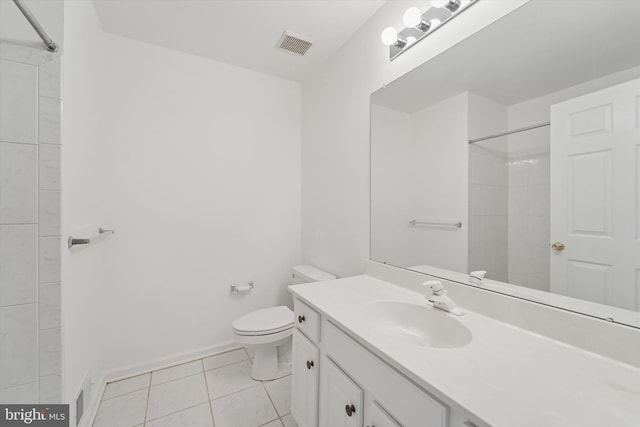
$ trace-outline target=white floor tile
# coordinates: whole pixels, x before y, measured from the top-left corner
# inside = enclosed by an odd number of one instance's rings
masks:
[[[250,377],[251,367],[251,361],[246,361],[205,372],[206,376],[210,399],[215,399],[225,395],[231,394],[260,384],[260,382],[254,380]]]
[[[231,395],[220,398],[211,402],[215,425],[217,427],[253,427],[260,426],[273,420],[277,420],[277,414],[263,387],[258,386]]]
[[[107,384],[102,400],[106,400],[129,393],[149,388],[150,374],[144,374],[114,382]]]
[[[38,402],[38,382],[32,382],[32,383],[20,385],[15,387],[0,390],[0,401],[3,404],[17,404],[34,403]]]
[[[201,359],[195,361],[183,364],[152,372],[151,383],[152,386],[199,373],[203,373],[202,363]]]
[[[283,423],[284,427],[298,427],[298,425],[291,415],[287,415],[287,416],[281,418],[281,419]]]
[[[146,423],[146,427],[213,427],[213,422],[211,414],[211,410],[208,401],[207,403],[181,411]]]
[[[37,334],[37,303],[5,307],[0,307],[0,382],[3,388],[12,387],[37,381],[38,357]]]
[[[209,357],[204,359],[204,367],[205,371],[214,369],[249,359],[246,351],[242,348],[239,349],[220,354]]]
[[[264,385],[280,417],[290,413],[291,380],[291,376],[287,376],[273,381],[264,382]]]
[[[132,427],[144,422],[148,390],[145,389],[101,402],[93,427]]]
[[[279,418],[275,420],[261,426],[259,427],[283,427],[283,425]]]
[[[149,401],[147,413],[147,420],[151,420],[201,404],[208,401],[207,391],[203,373],[190,376],[158,385],[152,386],[150,389]]]

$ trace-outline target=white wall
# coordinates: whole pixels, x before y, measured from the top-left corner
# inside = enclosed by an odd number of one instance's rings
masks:
[[[63,111],[61,160],[62,164],[62,236],[77,232],[80,227],[102,224],[107,215],[109,201],[106,197],[108,175],[117,167],[106,161],[110,139],[107,133],[110,122],[103,101],[107,94],[102,84],[108,77],[107,62],[104,50],[105,41],[91,2],[65,1],[64,13],[66,40],[63,56]],[[85,373],[89,372],[92,379],[97,382],[104,368],[103,356],[106,326],[105,317],[108,311],[105,298],[109,291],[112,263],[108,258],[107,241],[87,247],[80,247],[72,251],[62,250],[62,300],[64,363],[64,376],[66,403],[72,401],[79,389]],[[87,233],[96,233],[93,229]]]
[[[371,180],[372,184],[371,205],[371,259],[399,266],[409,266],[409,241],[411,230],[408,223],[410,215],[410,184],[412,177],[413,142],[411,132],[411,118],[409,114],[372,104],[371,109]]]
[[[109,165],[106,197],[109,201],[108,227],[114,227],[117,234],[109,239],[110,281],[105,297],[106,346],[104,354],[106,368],[131,365],[232,340],[231,321],[253,309],[291,302],[285,286],[290,282],[290,267],[300,262],[300,84],[108,34],[105,52],[108,59],[106,87],[109,131],[105,164]],[[245,284],[252,279],[256,288],[247,295],[229,295],[231,282]]]
[[[546,122],[550,121],[550,106],[557,103],[599,90],[619,84],[633,79],[640,78],[640,67],[635,67],[615,73],[577,85],[566,88],[556,92],[509,106],[508,117],[509,129],[514,129]],[[523,143],[519,149],[526,149],[528,146]],[[535,142],[533,146],[535,149]]]
[[[251,71],[103,33],[91,2],[65,2],[66,29],[70,42],[65,54],[64,166],[64,233],[88,226],[114,228],[117,232],[93,245],[64,253],[65,319],[69,329],[66,337],[67,399],[73,398],[86,371],[91,368],[94,381],[104,372],[140,366],[182,353],[198,351],[232,340],[231,320],[251,310],[291,301],[286,289],[291,266],[300,263],[300,84]],[[244,283],[253,279],[256,288],[249,294],[229,295],[231,282]]]
[[[436,104],[415,112],[411,116],[412,144],[410,193],[410,219],[438,219],[462,222],[463,228],[447,227],[431,227],[419,226],[411,228],[409,243],[409,266],[422,265],[432,265],[455,271],[467,271],[468,231],[468,93],[464,92]]]
[[[386,3],[343,47],[339,52],[310,78],[303,82],[302,125],[302,252],[304,263],[311,263],[341,276],[357,274],[363,271],[364,262],[369,256],[369,97],[373,91],[431,58],[526,2],[515,1],[484,0],[392,62],[388,59],[388,49],[379,41],[383,28],[392,25],[400,29],[403,12],[410,6],[424,7],[424,1],[395,1]]]

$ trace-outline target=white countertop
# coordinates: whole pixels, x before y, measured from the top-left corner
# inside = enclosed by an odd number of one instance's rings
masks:
[[[471,331],[473,338],[470,344],[456,348],[435,348],[401,345],[384,337],[357,315],[357,307],[374,301],[391,300],[425,304],[425,309],[434,309],[427,306],[423,295],[372,277],[364,275],[324,282],[289,286],[294,295],[315,307],[359,342],[423,388],[446,402],[465,409],[493,427],[561,427],[582,426],[605,427],[640,427],[640,369],[583,350],[467,310],[467,314],[456,318]]]

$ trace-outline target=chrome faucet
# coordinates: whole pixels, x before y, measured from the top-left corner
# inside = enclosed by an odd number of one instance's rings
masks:
[[[423,282],[423,287],[427,287],[431,290],[431,295],[425,295],[425,299],[433,303],[434,308],[440,309],[455,315],[460,316],[466,313],[458,307],[452,299],[447,296],[447,292],[444,288],[441,281],[435,280]]]

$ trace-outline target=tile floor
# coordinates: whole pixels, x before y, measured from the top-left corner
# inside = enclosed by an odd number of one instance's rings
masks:
[[[183,427],[298,427],[290,414],[291,376],[267,382],[254,381],[250,376],[251,362],[246,349],[242,348],[202,359],[110,383],[106,387],[93,427]]]

